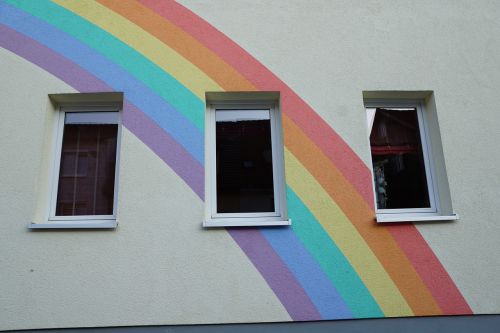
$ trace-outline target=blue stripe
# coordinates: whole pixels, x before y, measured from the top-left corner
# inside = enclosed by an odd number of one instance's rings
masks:
[[[41,0],[33,1],[6,0],[6,1],[55,27],[96,50],[116,64],[122,67],[167,101],[177,110],[192,122],[203,132],[204,126],[204,102],[167,72],[154,63],[149,59],[111,34],[79,16],[75,13],[65,8],[48,1]]]
[[[5,3],[0,2],[0,22],[13,29],[34,39],[64,56],[88,71],[118,91],[123,91],[127,99],[137,106],[185,148],[200,164],[204,165],[204,134],[181,114],[163,99],[153,92],[140,81],[136,79],[123,69],[101,55],[91,48],[75,39],[69,35],[34,17]]]
[[[290,228],[261,228],[261,232],[273,248],[278,254],[304,289],[324,319],[339,319],[352,318],[353,315],[329,279],[315,260],[299,240]]]
[[[295,235],[300,239],[307,249],[316,260],[354,314],[354,316],[359,318],[376,317],[384,317],[383,313],[373,297],[347,259],[314,216],[289,186],[287,188],[287,204],[289,216],[292,220],[292,228]]]

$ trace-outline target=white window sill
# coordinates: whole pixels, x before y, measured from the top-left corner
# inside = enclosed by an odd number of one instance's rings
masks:
[[[398,215],[394,214],[393,216],[389,216],[386,214],[377,214],[376,219],[377,223],[387,223],[410,222],[429,222],[450,221],[454,221],[459,219],[458,214],[448,215],[419,215],[415,216],[409,215]]]
[[[244,218],[224,218],[226,219],[214,220],[209,220],[203,221],[202,226],[206,228],[215,227],[231,227],[254,226],[258,226],[262,227],[271,226],[287,226],[291,225],[291,219],[283,220],[276,220],[266,221],[252,220]]]
[[[117,227],[118,223],[116,219],[104,219],[102,220],[69,220],[49,221],[46,223],[32,223],[27,227],[30,229],[113,229]]]

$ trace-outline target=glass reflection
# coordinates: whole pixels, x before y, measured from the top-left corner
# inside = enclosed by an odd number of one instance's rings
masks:
[[[271,138],[271,125],[269,110],[216,110],[216,159],[217,181],[217,213],[244,213],[275,212],[273,178],[272,149]]]
[[[430,208],[429,196],[418,119],[417,109],[395,110],[377,108],[370,136],[371,151],[374,175],[375,189],[378,209]]]

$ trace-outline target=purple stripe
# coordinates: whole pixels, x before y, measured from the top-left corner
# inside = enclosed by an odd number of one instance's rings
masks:
[[[169,135],[153,122],[141,111],[131,103],[125,100],[123,117],[124,125],[151,149],[177,173],[195,192],[202,199],[204,194],[204,168],[195,160],[174,140]],[[113,89],[84,69],[48,48],[25,36],[3,25],[0,25],[0,45],[16,54],[37,65],[81,92],[104,92],[113,91]]]
[[[293,320],[320,320],[321,316],[303,289],[260,232],[256,229],[232,229],[228,231],[263,276],[289,313]],[[204,195],[204,168],[197,162],[174,140],[165,132],[150,120],[147,116],[131,103],[125,100],[124,105],[124,125],[159,156],[163,160],[189,185],[203,201]],[[0,45],[44,69],[81,92],[94,92],[113,91],[110,87],[90,73],[50,49],[23,35],[7,27],[0,25]]]
[[[113,91],[112,88],[83,69],[70,61],[66,58],[54,52],[50,49],[36,42],[30,38],[11,29],[5,26],[0,24],[0,45],[16,54],[37,65],[58,78],[67,83],[80,92],[106,92]]]
[[[180,144],[179,144],[159,126],[151,120],[133,104],[125,100],[124,105],[124,109],[123,124],[130,130],[145,144],[159,156],[164,161],[185,181],[202,200],[204,200],[204,170],[203,166],[184,150]]]
[[[294,277],[283,262],[269,244],[258,229],[252,228],[232,228],[227,230],[232,237],[245,253],[265,279],[268,284],[280,300],[294,321],[299,321],[322,320],[321,315],[311,301],[304,290]]]

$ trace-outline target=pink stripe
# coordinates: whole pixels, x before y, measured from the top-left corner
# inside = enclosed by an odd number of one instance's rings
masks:
[[[406,255],[428,288],[445,315],[458,315],[473,314],[471,309],[451,278],[420,233],[414,225],[404,224],[392,225],[387,228],[396,241],[399,246]]]
[[[371,176],[369,170],[340,136],[333,131],[329,125],[283,82],[244,50],[218,30],[179,4],[172,1],[138,0],[143,4],[190,34],[238,71],[260,90],[275,91],[281,91],[282,107],[283,111],[293,120],[339,169],[363,198],[369,206],[373,208],[373,195],[371,187],[366,185],[371,183]]]
[[[301,99],[290,88],[244,50],[218,30],[189,11],[181,5],[173,2],[159,2],[152,0],[139,0],[145,5],[158,13],[190,34],[237,70],[252,83],[261,90],[277,90],[281,92],[283,110],[292,119],[341,171],[370,207],[374,209],[373,194],[371,188],[371,176],[369,170],[340,136]],[[414,226],[409,225],[402,228],[388,228],[393,236],[412,263],[446,314],[465,314],[472,313],[465,300],[446,271],[420,234]]]
[[[271,288],[294,320],[320,320],[321,316],[301,286],[283,262],[258,230],[246,229],[227,229],[230,234],[260,272]],[[187,26],[197,31],[203,35],[207,26],[211,28],[205,32],[211,32],[207,37],[209,40],[212,33],[218,36],[219,33],[204,22],[183,7],[171,1],[162,2],[154,1],[144,1],[143,3],[150,8],[174,23],[179,19]],[[225,45],[234,45],[229,39],[224,38],[220,40],[216,37],[213,41],[221,44],[218,46],[213,46],[215,51],[219,47],[224,50]],[[263,75],[272,75],[268,70],[261,66],[259,70],[263,70]],[[245,68],[245,64],[241,62],[241,67]],[[265,88],[265,90],[277,90],[275,89],[269,89]],[[253,62],[253,58],[247,57]],[[243,50],[239,50],[246,55]],[[235,43],[236,48],[240,49]],[[229,48],[228,52],[232,52]]]

